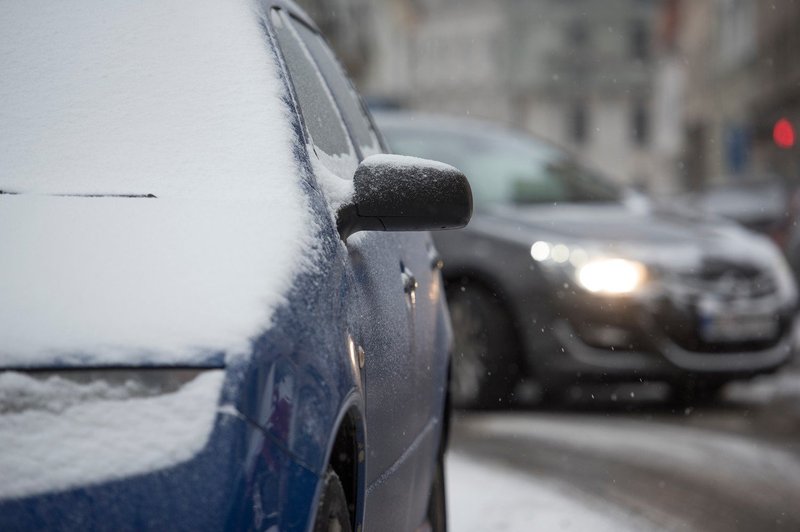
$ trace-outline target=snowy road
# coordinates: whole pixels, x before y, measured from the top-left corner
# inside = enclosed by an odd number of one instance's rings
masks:
[[[616,401],[600,406],[580,403],[564,409],[459,415],[454,425],[448,462],[448,489],[450,525],[453,532],[494,530],[513,531],[548,530],[691,530],[714,531],[749,530],[800,530],[800,373],[789,373],[730,387],[716,406],[684,410],[656,404],[642,405]]]

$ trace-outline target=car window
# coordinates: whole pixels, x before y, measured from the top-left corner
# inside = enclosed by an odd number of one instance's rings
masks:
[[[507,135],[474,135],[451,132],[444,133],[418,128],[384,127],[384,133],[393,151],[404,154],[439,160],[455,166],[465,172],[470,181],[477,207],[498,203],[529,204],[561,202],[614,202],[622,199],[619,188],[597,175],[580,166],[563,152],[547,144],[521,140]]]
[[[365,157],[381,151],[377,136],[365,112],[360,98],[353,88],[336,59],[320,35],[312,31],[304,24],[291,18],[292,24],[312,55],[328,84],[340,108],[346,122],[349,126],[354,140]]]
[[[325,83],[307,50],[293,29],[280,11],[274,10],[272,14],[272,24],[290,76],[306,126],[320,160],[331,170],[342,177],[351,178],[356,165],[355,154],[339,112]]]

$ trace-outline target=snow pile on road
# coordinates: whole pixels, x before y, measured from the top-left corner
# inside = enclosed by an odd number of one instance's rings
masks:
[[[469,421],[469,427],[494,435],[529,441],[532,449],[539,445],[549,445],[633,464],[655,470],[681,472],[689,477],[695,476],[740,490],[745,498],[749,491],[779,486],[793,489],[800,474],[800,461],[785,450],[765,442],[754,445],[752,441],[733,434],[721,433],[669,424],[657,424],[621,418],[600,418],[589,416],[573,416],[567,420],[554,417],[532,418],[520,415],[477,418]],[[737,481],[741,478],[750,478],[749,486],[741,486]]]
[[[250,0],[182,0],[166,1],[84,0],[80,2],[10,0],[0,16],[0,162],[0,190],[22,194],[0,196],[0,366],[69,363],[183,363],[211,353],[235,356],[250,352],[250,340],[268,326],[273,312],[283,302],[297,272],[309,266],[316,226],[299,183],[299,169],[294,154],[296,134],[289,123],[283,85],[257,12]],[[59,194],[153,195],[157,198],[52,197]]]
[[[492,530],[509,532],[550,531],[568,531],[621,532],[638,528],[612,516],[589,507],[579,499],[552,486],[539,482],[523,473],[511,471],[487,462],[479,462],[464,454],[450,451],[447,457],[447,480],[448,520],[449,528],[455,532],[481,532]]]
[[[800,408],[800,370],[795,367],[789,367],[783,371],[774,375],[768,375],[757,377],[750,381],[731,383],[726,390],[726,398],[736,401],[764,404],[779,400],[793,400]]]
[[[98,381],[84,385],[53,376],[44,381],[18,373],[8,372],[0,374],[0,398],[3,407],[0,417],[0,498],[17,498],[113,480],[165,468],[188,460],[204,447],[213,429],[224,370],[205,371],[172,393],[141,397],[136,394],[136,386],[130,383],[115,385]],[[31,396],[14,399],[21,390],[35,391],[36,400],[31,402]]]

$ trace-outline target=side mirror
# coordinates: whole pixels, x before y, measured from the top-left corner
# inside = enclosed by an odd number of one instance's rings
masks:
[[[434,161],[406,156],[381,154],[368,157],[361,162],[354,175],[354,194],[352,202],[342,207],[337,214],[337,226],[342,240],[359,231],[419,231],[464,228],[472,216],[472,192],[466,177],[454,167]]]

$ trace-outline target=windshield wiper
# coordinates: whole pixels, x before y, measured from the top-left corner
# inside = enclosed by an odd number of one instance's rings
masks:
[[[158,198],[153,194],[120,194],[118,193],[114,194],[92,193],[87,193],[83,194],[56,194],[57,196],[68,197],[83,197],[90,198],[105,197],[128,198]]]
[[[62,194],[44,194],[49,196],[72,197],[85,197],[90,198],[105,197],[128,198],[158,198],[153,194],[122,194],[116,193],[112,194],[96,193],[87,193],[83,194],[77,193],[74,194],[68,193]],[[22,193],[0,189],[0,195],[18,195]]]

